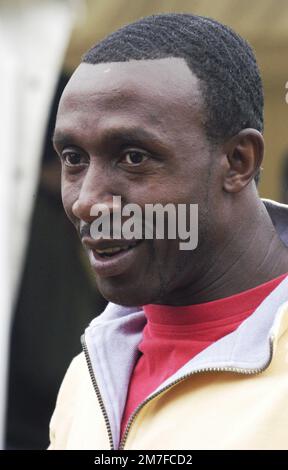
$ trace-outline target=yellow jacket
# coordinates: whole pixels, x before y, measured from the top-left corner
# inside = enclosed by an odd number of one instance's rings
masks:
[[[123,441],[119,442],[120,425],[130,377],[139,355],[137,348],[146,319],[142,311],[136,308],[126,308],[110,303],[104,312],[91,323],[82,338],[84,351],[72,361],[61,386],[51,424],[51,449],[185,449],[288,449],[288,275],[256,310],[253,314],[240,325],[237,330],[219,340],[190,360],[148,397],[135,411],[127,426]]]

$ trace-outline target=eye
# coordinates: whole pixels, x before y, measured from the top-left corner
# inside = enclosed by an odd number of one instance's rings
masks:
[[[125,153],[121,162],[125,163],[129,165],[133,165],[134,166],[142,164],[144,161],[148,159],[148,155],[143,152],[137,151],[132,150]]]
[[[79,166],[87,163],[86,159],[79,153],[72,151],[67,151],[62,153],[62,158],[64,162],[65,165],[71,167]]]

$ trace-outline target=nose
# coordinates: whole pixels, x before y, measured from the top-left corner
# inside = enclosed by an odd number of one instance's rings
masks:
[[[115,188],[115,181],[113,181],[105,175],[105,171],[100,171],[91,166],[86,173],[81,188],[78,199],[74,203],[72,207],[73,216],[90,224],[97,216],[98,212],[104,208],[111,213],[117,209],[119,204],[118,198],[114,198],[116,194],[113,185]]]

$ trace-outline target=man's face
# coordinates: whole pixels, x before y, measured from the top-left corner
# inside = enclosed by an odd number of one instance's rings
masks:
[[[65,211],[79,232],[84,222],[91,222],[90,209],[95,204],[108,204],[113,212],[112,196],[121,196],[122,205],[130,203],[138,204],[144,210],[145,204],[199,204],[199,245],[195,251],[179,251],[179,240],[144,240],[133,247],[112,255],[102,254],[95,249],[105,245],[93,245],[93,241],[85,235],[82,239],[95,273],[98,289],[107,300],[124,305],[141,305],[154,302],[173,304],[173,298],[181,298],[181,289],[197,278],[203,270],[209,255],[208,245],[204,238],[215,229],[215,214],[211,213],[210,201],[216,198],[216,180],[212,176],[215,165],[210,146],[203,128],[203,103],[198,81],[183,59],[168,58],[159,60],[135,61],[94,65],[81,63],[65,90],[60,102],[55,131],[54,145],[62,161],[62,195]]]

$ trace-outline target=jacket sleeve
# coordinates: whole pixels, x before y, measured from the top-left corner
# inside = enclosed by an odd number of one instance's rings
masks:
[[[67,443],[69,436],[69,431],[73,422],[73,417],[77,399],[77,390],[79,387],[79,376],[81,365],[84,359],[83,352],[73,359],[66,373],[58,393],[55,410],[54,411],[50,423],[50,444],[47,450],[63,450],[67,448]]]

